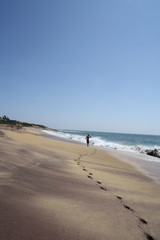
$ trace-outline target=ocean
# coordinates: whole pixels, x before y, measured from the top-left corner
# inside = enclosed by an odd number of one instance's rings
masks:
[[[90,144],[97,147],[115,149],[125,151],[136,152],[145,153],[146,150],[152,150],[156,149],[160,152],[160,136],[154,135],[131,134],[130,134],[103,132],[86,131],[70,130],[57,130],[53,131],[45,130],[44,132],[57,137],[64,138],[70,140],[72,140],[83,143],[86,143],[85,136],[89,133],[91,137],[90,140]]]
[[[121,133],[100,132],[94,131],[90,131],[68,130],[44,130],[42,131],[57,139],[69,141],[83,143],[81,144],[86,144],[86,140],[85,138],[88,133],[91,136],[90,141],[90,146],[96,147],[108,150],[112,154],[116,155],[123,160],[129,162],[145,174],[160,184],[160,158],[154,157],[147,155],[146,150],[152,150],[157,149],[160,154],[160,136],[156,135],[131,134]]]

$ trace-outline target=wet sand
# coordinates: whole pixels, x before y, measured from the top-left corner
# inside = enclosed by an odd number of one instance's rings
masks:
[[[118,150],[107,149],[108,152],[115,157],[132,165],[135,167],[145,175],[149,177],[154,180],[154,181],[160,185],[160,159],[156,157],[151,156],[144,154],[134,152],[130,152]]]
[[[7,240],[54,240],[70,239],[87,240],[120,240],[160,239],[160,186],[147,177],[143,175],[131,165],[119,160],[105,151],[87,147],[82,145],[59,141],[43,137],[40,133],[33,129],[26,128],[21,130],[0,128],[0,233],[0,239]]]

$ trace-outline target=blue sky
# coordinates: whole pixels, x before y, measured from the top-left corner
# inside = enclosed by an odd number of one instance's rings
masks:
[[[160,0],[153,0],[64,0],[8,0],[0,2],[0,102],[0,115],[6,115],[13,119],[44,124],[50,127],[56,128],[118,132],[160,134],[160,26]]]

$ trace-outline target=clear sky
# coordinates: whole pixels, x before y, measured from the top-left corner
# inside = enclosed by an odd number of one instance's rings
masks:
[[[139,133],[160,134],[160,0],[26,0],[6,0],[0,2],[0,115],[6,115],[13,119],[44,124],[53,128],[123,132]]]

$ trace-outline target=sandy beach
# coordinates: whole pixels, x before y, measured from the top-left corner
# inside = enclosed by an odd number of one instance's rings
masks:
[[[160,186],[127,163],[111,155],[106,151],[78,144],[69,143],[51,139],[44,136],[39,132],[31,128],[24,128],[20,130],[0,127],[0,232],[0,239],[5,240],[76,240],[139,240],[147,239],[150,240],[156,240],[160,239]]]

